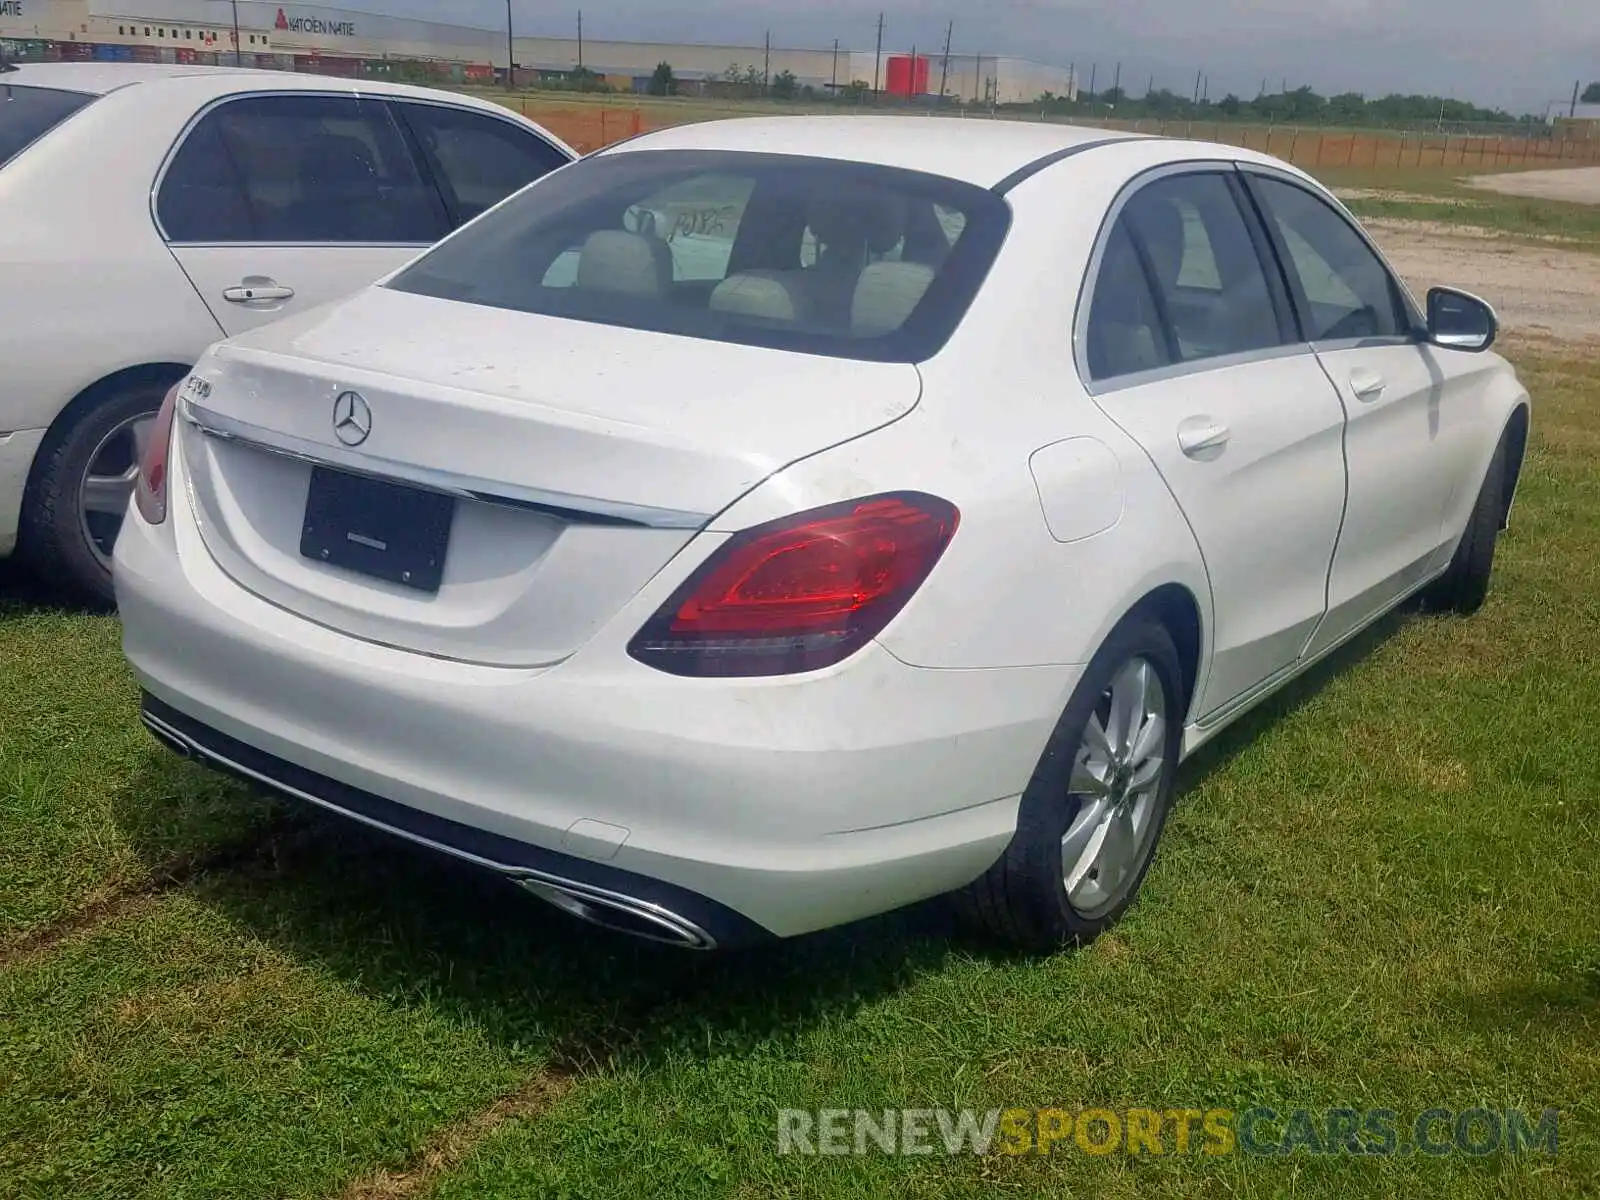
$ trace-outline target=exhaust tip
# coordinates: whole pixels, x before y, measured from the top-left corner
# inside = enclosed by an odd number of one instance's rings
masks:
[[[512,883],[565,913],[587,923],[620,933],[686,949],[710,950],[715,948],[715,940],[697,925],[656,905],[622,896],[603,896],[568,889],[541,880],[512,876]]]
[[[142,718],[144,725],[153,738],[165,747],[182,758],[189,759],[195,757],[188,742],[162,723],[145,713]]]

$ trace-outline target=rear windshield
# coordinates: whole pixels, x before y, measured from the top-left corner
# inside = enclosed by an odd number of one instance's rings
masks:
[[[1009,207],[994,193],[962,182],[918,172],[818,158],[729,152],[635,151],[590,157],[556,171],[467,226],[388,282],[394,290],[576,320],[857,359],[918,362],[936,352],[959,322],[992,262],[1009,224]]]
[[[93,95],[64,90],[6,84],[0,76],[0,165],[4,165],[24,148],[65,119],[95,99]]]

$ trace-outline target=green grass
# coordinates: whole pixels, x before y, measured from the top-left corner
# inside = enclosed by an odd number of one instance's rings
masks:
[[[1140,905],[1094,948],[1038,960],[994,953],[954,931],[937,905],[755,952],[710,959],[646,947],[574,926],[500,884],[316,818],[274,830],[248,858],[0,965],[0,1196],[316,1196],[423,1164],[401,1191],[446,1197],[755,1196],[1580,1196],[1600,1180],[1600,872],[1600,741],[1591,720],[1600,686],[1600,417],[1593,405],[1600,363],[1544,356],[1523,367],[1536,404],[1534,443],[1488,607],[1474,619],[1398,617],[1229,732],[1186,770],[1184,794]],[[135,888],[154,862],[227,844],[272,820],[258,804],[143,746],[110,622],[13,601],[0,615],[9,686],[0,698],[7,806],[0,883],[11,925],[28,930],[75,910],[86,891]],[[775,1154],[777,1108],[991,1107],[1244,1108],[1394,1108],[1402,1119],[1430,1106],[1563,1110],[1558,1156],[1427,1159],[1093,1158],[1069,1146],[1051,1155],[810,1158]],[[547,1075],[565,1084],[549,1103],[494,1107],[495,1100]]]
[[[273,817],[273,805],[183,763],[154,744],[135,719],[138,692],[121,659],[117,623],[107,618],[57,611],[4,597],[20,585],[13,567],[0,586],[0,664],[4,665],[4,687],[0,689],[0,947],[123,889],[146,884],[161,873],[258,831]]]
[[[1600,205],[1515,197],[1466,186],[1461,180],[1472,175],[1502,173],[1470,169],[1430,167],[1405,171],[1335,168],[1321,168],[1314,173],[1329,187],[1385,193],[1345,200],[1348,207],[1362,218],[1394,218],[1471,226],[1521,241],[1546,241],[1554,238],[1574,249],[1600,250]]]

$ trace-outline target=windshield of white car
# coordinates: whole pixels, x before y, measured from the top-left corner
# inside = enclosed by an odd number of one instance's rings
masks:
[[[95,95],[59,89],[20,86],[6,82],[0,76],[0,167],[5,164],[22,150],[68,117],[96,99]]]
[[[1004,199],[985,189],[933,174],[830,159],[736,152],[634,151],[586,158],[548,175],[465,227],[386,284],[391,289],[492,307],[700,338],[874,361],[921,361],[938,351],[961,320],[1005,237],[1011,213]]]

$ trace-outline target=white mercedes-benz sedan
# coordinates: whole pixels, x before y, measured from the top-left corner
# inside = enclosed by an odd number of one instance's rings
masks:
[[[519,188],[574,159],[576,153],[533,123],[489,102],[421,87],[228,67],[85,62],[0,65],[0,558],[18,550],[35,572],[69,595],[100,604],[112,599],[111,552],[133,489],[137,460],[165,392],[214,341],[349,294],[402,265],[430,244]]]
[[[995,936],[1038,949],[1092,938],[1125,911],[1143,881],[1172,803],[1178,762],[1235,718],[1410,596],[1465,614],[1483,602],[1529,435],[1530,397],[1491,346],[1497,321],[1482,300],[1438,288],[1420,308],[1349,213],[1302,172],[1236,148],[1051,126],[904,117],[795,118],[697,124],[636,138],[548,175],[356,296],[217,344],[166,397],[116,556],[116,590],[148,728],[179,753],[498,872],[572,914],[638,934],[701,948],[800,934],[950,892]]]

